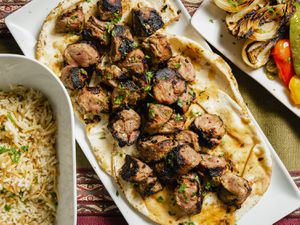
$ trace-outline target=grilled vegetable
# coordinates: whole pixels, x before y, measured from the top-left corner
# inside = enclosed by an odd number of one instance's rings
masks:
[[[288,86],[290,80],[295,73],[293,68],[292,59],[292,55],[290,45],[290,41],[287,39],[282,39],[277,42],[272,52],[272,55],[275,61],[277,67],[279,71],[279,75],[283,81],[286,86]]]
[[[300,78],[297,76],[293,76],[290,81],[289,83],[289,87],[291,96],[292,99],[295,104],[300,104]]]
[[[292,54],[294,68],[296,75],[300,76],[300,12],[296,12],[292,18],[290,24],[290,38]]]
[[[234,13],[232,12],[238,12],[240,11],[251,4],[254,1],[252,0],[214,0],[214,3],[220,8],[228,12]]]
[[[265,65],[268,61],[271,54],[272,49],[276,43],[276,39],[272,39],[268,41],[259,41],[247,40],[244,45],[243,48],[242,53],[242,57],[245,63],[249,66],[256,69],[261,67]]]

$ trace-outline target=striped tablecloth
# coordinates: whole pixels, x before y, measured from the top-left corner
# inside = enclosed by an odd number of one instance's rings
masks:
[[[77,168],[77,190],[78,198],[77,196],[78,208],[78,225],[105,225],[116,224],[120,225],[127,224],[123,217],[95,173],[91,168]],[[28,2],[28,0],[0,0],[0,37],[9,33],[4,24],[4,20],[5,16],[14,11]],[[283,220],[276,223],[276,225],[300,225],[300,209],[285,217]],[[191,3],[183,2],[191,15],[193,14],[199,5]],[[300,189],[300,171],[296,172],[290,172],[296,184]]]

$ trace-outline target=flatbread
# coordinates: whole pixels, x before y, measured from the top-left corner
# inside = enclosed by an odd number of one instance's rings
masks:
[[[80,36],[70,33],[59,33],[55,32],[55,25],[57,17],[65,10],[71,6],[76,5],[82,6],[85,16],[86,22],[91,15],[97,15],[97,4],[98,0],[91,0],[87,1],[79,0],[64,0],[54,9],[50,13],[42,26],[37,45],[36,54],[36,59],[51,68],[56,75],[60,77],[64,62],[63,53],[67,46],[80,40]],[[111,152],[114,151],[116,144],[106,127],[108,120],[108,116],[103,114],[100,122],[89,123],[86,127],[86,133],[91,145],[91,147],[100,167],[109,174],[111,174]],[[150,6],[159,11],[165,24],[163,29],[177,20],[179,16],[173,2],[168,0],[157,1],[147,0],[146,1],[140,0],[123,0],[123,15],[119,23],[125,23],[130,20],[130,13],[132,8],[140,4]],[[75,112],[84,124],[83,116],[80,112],[78,105],[76,103],[76,99],[74,95],[70,93]],[[102,134],[107,133],[107,136]]]
[[[234,172],[248,180],[252,188],[251,194],[244,203],[241,208],[235,212],[227,212],[227,206],[220,201],[215,193],[210,193],[205,196],[202,207],[201,213],[189,217],[180,215],[180,211],[172,204],[172,191],[166,188],[162,191],[144,199],[138,194],[130,183],[123,180],[119,175],[120,169],[124,163],[125,155],[128,154],[139,157],[139,153],[135,147],[119,149],[113,154],[113,174],[115,178],[131,205],[145,215],[160,224],[176,224],[191,221],[195,224],[208,225],[233,224],[256,204],[266,191],[270,183],[272,167],[271,155],[264,143],[259,137],[257,129],[255,128],[248,115],[247,109],[239,92],[236,81],[232,73],[230,68],[222,58],[192,41],[185,38],[174,36],[167,36],[172,47],[173,54],[180,54],[190,58],[196,70],[196,82],[192,85],[192,89],[198,94],[196,100],[185,115],[187,118],[186,129],[197,115],[205,113],[215,114],[221,117],[224,122],[227,133],[223,138],[221,144],[212,150],[203,149],[213,155],[224,155],[227,159],[231,160],[234,166]],[[163,197],[164,201],[160,202],[156,201],[159,196]]]

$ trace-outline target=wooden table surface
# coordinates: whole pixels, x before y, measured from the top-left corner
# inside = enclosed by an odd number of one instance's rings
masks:
[[[231,64],[234,74],[238,82],[240,90],[244,99],[257,121],[284,163],[289,170],[300,170],[300,119],[291,112],[281,103],[259,84],[247,75],[233,65]],[[6,53],[23,54],[11,36],[1,37],[0,35],[0,53]],[[77,145],[77,163],[78,167],[91,167],[79,147]]]

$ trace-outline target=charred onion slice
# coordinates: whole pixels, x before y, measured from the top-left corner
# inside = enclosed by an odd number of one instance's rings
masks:
[[[243,9],[251,4],[254,0],[229,0],[231,1],[225,0],[214,0],[214,3],[220,8],[228,12],[233,13],[241,11]]]
[[[249,66],[256,69],[261,67],[265,65],[268,61],[271,53],[271,49],[273,48],[276,43],[277,39],[271,39],[273,40],[265,41],[259,41],[247,40],[244,45],[242,51],[242,57],[245,63]]]

